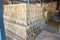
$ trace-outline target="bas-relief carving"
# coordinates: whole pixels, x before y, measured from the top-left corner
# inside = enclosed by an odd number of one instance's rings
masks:
[[[27,24],[28,23],[29,24],[37,21],[40,20],[41,15],[40,14],[42,13],[41,10],[42,9],[40,5],[42,4],[39,5],[35,4],[18,4],[20,5],[16,4],[17,5],[13,4],[15,5],[5,5],[4,8],[4,16],[6,16],[10,17],[10,20],[16,21],[22,23],[23,24]]]

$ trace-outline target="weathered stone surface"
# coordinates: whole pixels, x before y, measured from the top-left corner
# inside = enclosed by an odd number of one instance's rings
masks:
[[[11,21],[22,24],[27,25],[31,25],[29,24],[33,25],[33,24],[41,19],[42,9],[41,4],[27,4],[23,3],[25,4],[18,4],[8,5],[4,5],[4,18]]]
[[[45,19],[44,20],[43,13],[42,13],[43,7],[41,7],[41,4],[13,4],[13,5],[6,5],[4,6],[4,24],[5,24],[5,28],[8,30],[9,30],[10,33],[9,34],[11,33],[14,36],[15,35],[16,38],[17,36],[22,37],[23,39],[25,39],[25,40],[34,40],[37,37],[37,35],[39,35],[40,32],[42,31],[48,31],[51,32],[51,29],[48,24],[46,26]],[[48,17],[48,15],[47,14],[44,14],[44,15],[47,15],[47,16],[44,17]],[[52,31],[53,32],[54,31],[55,32],[55,30]],[[32,27],[31,25],[33,25]],[[47,13],[48,11],[46,12]],[[13,32],[11,33],[11,32]],[[29,26],[28,25],[29,25]],[[46,27],[47,26],[47,27]],[[12,33],[13,33],[13,34]],[[18,38],[19,39],[19,38]]]
[[[44,31],[39,35],[38,36],[35,40],[60,40],[60,35],[51,33],[49,32]]]
[[[7,29],[6,30],[6,40],[24,40],[24,39],[17,35],[14,35],[16,34],[11,31]]]
[[[36,36],[40,33],[39,27],[39,23],[43,22],[42,21],[42,17],[43,19],[42,14],[42,9],[41,4],[16,4],[12,5],[5,5],[4,8],[4,20],[5,28],[9,30],[14,33],[13,36],[14,34],[19,36],[26,40],[34,40]],[[28,25],[29,25],[29,26],[28,27]],[[34,26],[31,26],[32,25]],[[37,26],[38,26],[38,27],[37,28]]]
[[[4,23],[5,24],[5,29],[7,29],[7,30],[12,31],[10,33],[13,35],[18,35],[20,37],[26,40],[34,40],[35,38],[40,32],[39,26],[38,26],[39,24],[33,27],[26,27],[26,26],[22,26],[22,25],[14,24],[14,23],[8,22],[6,21]],[[13,32],[14,34],[12,34]],[[11,33],[12,32],[12,33]]]
[[[26,27],[19,25],[13,24],[15,23],[10,23],[5,21],[5,28],[11,31],[20,36],[24,38],[25,36],[26,38],[26,29],[27,31]]]
[[[9,30],[10,33],[13,35],[18,35],[19,37],[22,37],[23,39],[26,39],[26,40],[34,40],[37,37],[37,35],[39,35],[39,33],[41,33],[42,31],[47,31],[47,32],[55,33],[58,32],[57,28],[58,26],[55,25],[54,23],[55,26],[54,27],[45,23],[44,20],[41,20],[41,22],[38,24],[36,25],[31,27],[28,27],[18,24],[11,22],[5,20],[4,23],[5,24],[5,29]],[[12,31],[14,34],[11,33]],[[55,26],[56,26],[56,29],[55,29]],[[11,31],[11,32],[10,31]],[[19,38],[18,38],[19,39]]]
[[[24,22],[25,25],[26,23],[26,4],[17,4],[13,5],[5,5],[4,8],[4,16],[5,16],[9,17],[7,19],[9,18],[9,20],[22,23]]]

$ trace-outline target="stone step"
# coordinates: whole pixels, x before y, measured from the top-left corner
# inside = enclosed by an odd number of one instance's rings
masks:
[[[60,40],[60,35],[48,32],[44,31],[39,34],[41,35],[38,35],[38,38],[37,36],[35,40]]]

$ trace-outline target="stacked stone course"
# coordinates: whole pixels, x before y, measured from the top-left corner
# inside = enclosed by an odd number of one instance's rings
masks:
[[[40,19],[44,18],[42,16],[42,9],[41,4],[29,4],[23,3],[25,4],[18,4],[8,5],[4,5],[4,21],[5,27],[8,31],[9,30],[22,38],[26,40],[34,40],[36,36],[40,33],[39,26],[38,27],[39,23],[41,23],[42,20]],[[36,32],[37,32],[37,33],[36,34]]]
[[[52,32],[54,31],[55,32],[56,32],[55,29],[51,28],[51,26],[45,23],[45,20],[49,18],[49,16],[51,17],[51,16],[53,16],[53,14],[56,9],[56,6],[53,6],[53,5],[57,5],[53,3],[53,4],[48,3],[48,4],[43,3],[43,4],[37,3],[36,4],[27,4],[27,3],[21,3],[22,4],[4,5],[4,24],[5,24],[5,29],[6,29],[6,32],[8,32],[9,29],[9,34],[7,33],[6,34],[10,35],[16,38],[16,40],[20,40],[21,38],[25,40],[35,40],[35,38],[37,38],[37,37],[44,30],[45,31],[46,30],[46,31],[50,31],[51,32],[52,29]],[[52,14],[50,16],[48,12],[52,12]],[[44,12],[44,7],[47,10]],[[51,6],[49,7],[49,5]],[[44,16],[46,17],[44,18]],[[20,38],[20,37],[22,37]],[[52,6],[52,7],[51,7]],[[49,9],[48,8],[49,8]],[[43,15],[44,14],[44,15]],[[13,34],[12,33],[13,33]],[[11,34],[12,34],[12,35]]]

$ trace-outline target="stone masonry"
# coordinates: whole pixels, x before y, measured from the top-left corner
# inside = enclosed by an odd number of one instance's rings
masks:
[[[17,35],[25,40],[34,40],[36,37],[40,32],[39,28],[39,24],[43,21],[42,18],[43,20],[42,13],[42,9],[41,4],[36,3],[38,4],[27,4],[23,3],[25,4],[18,4],[8,5],[4,5],[4,22],[6,30],[9,30],[14,33],[13,36],[14,34]],[[18,37],[18,39],[19,39],[19,38]]]
[[[49,22],[51,23],[49,24],[47,24],[45,22],[46,19],[44,19],[47,18],[48,17],[49,19],[49,16],[47,16],[46,15],[48,15],[48,12],[55,12],[53,11],[56,10],[56,6],[54,10],[54,8],[55,7],[51,7],[47,6],[50,8],[48,11],[48,8],[45,12],[46,14],[43,15],[44,11],[44,6],[43,8],[44,4],[42,5],[40,3],[32,4],[22,3],[20,4],[6,5],[4,5],[4,23],[6,31],[6,35],[10,37],[11,38],[12,36],[12,39],[10,40],[36,40],[36,39],[41,32],[44,31],[51,32],[52,33],[56,33],[58,30],[57,24],[55,29],[55,26],[54,27],[50,25],[51,24],[54,24],[55,25],[53,21],[53,23]],[[49,5],[54,5],[52,4],[48,3],[50,4]],[[47,4],[44,5],[46,5],[45,8],[47,5]],[[49,10],[52,9],[53,8],[53,10]],[[43,17],[45,16],[45,17],[46,18]],[[52,15],[53,15],[53,14],[52,13]],[[50,14],[50,16],[51,16],[51,15]],[[8,40],[8,39],[7,38],[7,40]]]

